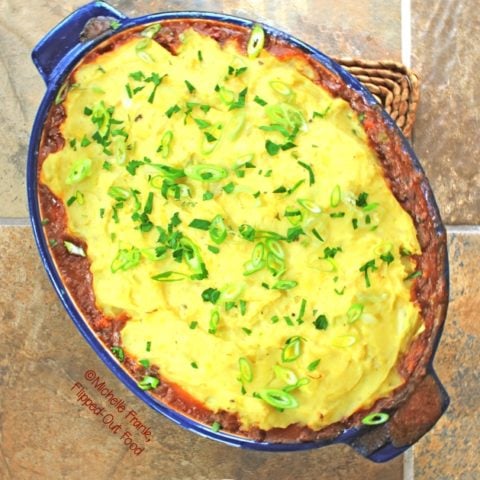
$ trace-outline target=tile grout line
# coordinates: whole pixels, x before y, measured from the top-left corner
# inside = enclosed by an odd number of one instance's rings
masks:
[[[407,68],[411,68],[411,0],[401,0],[401,54],[402,62]]]
[[[414,474],[414,447],[411,447],[404,453],[403,458],[403,480],[414,480],[415,475]]]

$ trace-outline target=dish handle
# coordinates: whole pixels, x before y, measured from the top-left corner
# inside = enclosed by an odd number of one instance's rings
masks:
[[[430,430],[444,413],[449,405],[449,396],[434,371],[430,369],[428,373],[416,387],[410,396],[395,412],[388,423],[374,428],[367,428],[349,444],[363,456],[375,462],[385,462],[401,454]]]
[[[40,40],[33,50],[32,55],[32,59],[39,72],[48,86],[58,67],[60,72],[64,60],[77,50],[89,43],[89,39],[82,39],[81,35],[88,21],[102,16],[108,24],[108,31],[112,30],[112,22],[119,22],[113,25],[117,29],[128,18],[120,12],[106,3],[99,1],[95,1],[81,7],[76,10],[56,26]]]

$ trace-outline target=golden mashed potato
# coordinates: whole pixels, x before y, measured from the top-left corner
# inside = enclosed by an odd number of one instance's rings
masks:
[[[389,190],[376,157],[366,139],[361,119],[344,100],[336,99],[302,73],[306,70],[297,62],[283,62],[264,50],[256,59],[244,56],[232,45],[221,46],[214,40],[188,29],[176,57],[147,37],[132,37],[117,48],[79,67],[64,104],[68,116],[60,129],[66,141],[64,149],[47,157],[40,178],[67,206],[69,232],[87,242],[97,306],[111,317],[124,312],[130,317],[121,334],[123,347],[130,356],[159,366],[161,376],[179,385],[213,411],[237,412],[243,427],[268,429],[298,423],[317,429],[346,417],[404,383],[397,370],[399,359],[423,325],[417,308],[410,299],[410,282],[405,280],[414,267],[401,252],[420,253],[413,222]]]

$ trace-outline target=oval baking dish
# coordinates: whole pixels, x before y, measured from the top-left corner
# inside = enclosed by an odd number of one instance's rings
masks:
[[[394,123],[359,82],[322,53],[281,31],[223,14],[192,12],[164,13],[129,19],[103,2],[95,2],[80,8],[50,32],[35,48],[32,57],[47,86],[31,135],[27,172],[28,201],[35,239],[46,271],[65,308],[89,344],[117,377],[148,405],[185,428],[231,445],[270,451],[300,450],[345,442],[373,461],[386,461],[404,451],[432,427],[448,406],[448,397],[431,366],[446,314],[448,291],[448,266],[445,231],[430,187],[410,145]],[[293,192],[319,181],[318,170],[302,156],[302,137],[315,132],[314,122],[324,118],[334,103],[346,113],[341,122],[375,152],[383,176],[401,210],[390,207],[390,219],[399,239],[408,231],[408,221],[415,227],[417,240],[410,245],[376,244],[375,256],[356,269],[364,286],[343,317],[347,326],[359,321],[370,324],[378,320],[364,310],[364,303],[383,301],[368,291],[375,271],[387,272],[394,259],[423,322],[413,328],[406,352],[400,348],[394,374],[365,407],[360,404],[354,412],[324,414],[330,419],[311,428],[293,413],[302,397],[305,413],[318,415],[304,394],[321,376],[321,358],[311,357],[301,378],[292,371],[294,363],[308,347],[307,328],[313,329],[313,338],[338,333],[331,341],[340,362],[344,351],[355,343],[357,337],[315,307],[315,295],[301,289],[301,275],[310,286],[314,281],[299,269],[294,280],[285,275],[287,255],[304,262],[299,245],[312,249],[306,230],[309,216],[325,211],[327,230],[347,220],[354,234],[360,226],[374,233],[379,198],[387,201],[375,186],[374,193],[346,192],[340,181],[329,184],[327,197],[296,198],[295,208],[288,204]],[[89,262],[85,256],[95,232],[79,239],[67,231],[65,209],[75,203],[74,210],[89,197],[97,212],[96,195],[76,190],[78,184],[91,174],[91,161],[83,158],[73,162],[62,188],[55,181],[67,159],[51,160],[64,149],[77,159],[77,147],[86,151],[97,143],[121,165],[132,147],[122,139],[128,136],[112,107],[107,107],[102,100],[82,105],[73,120],[65,117],[64,102],[75,112],[75,103],[106,93],[102,87],[90,83],[93,94],[74,89],[78,78],[92,78],[93,67],[105,74],[95,59],[122,50],[125,62],[132,66],[127,85],[121,84],[123,106],[130,108],[134,95],[145,96],[144,105],[132,121],[149,120],[154,101],[159,102],[163,77],[155,73],[147,74],[137,68],[139,60],[150,66],[153,56],[162,55],[182,43],[194,45],[194,55],[182,57],[171,68],[183,75],[210,55],[219,64],[225,42],[233,38],[249,55],[228,54],[234,59],[225,74],[225,84],[210,89],[224,105],[215,119],[209,111],[211,106],[190,100],[183,122],[174,119],[180,107],[174,104],[164,112],[172,129],[162,132],[157,164],[145,156],[125,164],[131,188],[110,187],[107,194],[117,202],[112,211],[114,224],[128,198],[138,206],[132,216],[142,234],[153,229],[150,217],[154,193],[150,192],[142,211],[137,197],[144,195],[135,172],[150,168],[158,172],[145,178],[166,199],[195,198],[195,191],[205,200],[212,200],[211,185],[225,179],[220,194],[227,199],[234,189],[248,197],[252,211],[259,208],[258,196],[267,192],[252,190],[241,182],[251,169],[260,168],[262,189],[271,179],[270,159],[278,165],[288,157],[306,177],[289,186],[279,185],[267,206],[277,202],[290,226],[284,235],[239,222],[236,228],[244,241],[237,252],[227,250],[225,239],[231,233],[222,216],[188,218],[189,203],[180,214],[168,211],[168,228],[158,227],[161,247],[155,249],[119,246],[117,255],[108,265],[107,286],[102,292],[98,276],[94,293]],[[195,398],[195,377],[185,390],[161,375],[169,369],[167,359],[157,366],[137,352],[139,341],[160,358],[166,352],[137,334],[131,323],[132,311],[98,307],[113,291],[122,290],[121,272],[137,266],[143,257],[154,262],[163,259],[170,247],[174,260],[187,266],[189,275],[168,270],[150,277],[159,282],[181,281],[188,277],[194,284],[202,281],[200,307],[212,304],[206,339],[214,337],[220,324],[220,305],[240,318],[247,309],[245,287],[226,286],[219,290],[210,282],[196,239],[209,234],[209,253],[215,255],[225,248],[232,259],[247,248],[252,250],[242,272],[246,279],[269,271],[273,276],[270,283],[263,281],[261,286],[277,305],[286,299],[293,303],[292,290],[300,292],[292,316],[281,314],[283,328],[301,331],[285,338],[277,364],[267,363],[277,378],[265,388],[253,389],[254,376],[267,378],[257,357],[235,356],[239,387],[249,398],[244,405],[262,405],[257,417],[245,406],[242,423],[222,402],[211,402],[212,392],[206,385],[202,402]],[[215,164],[213,151],[225,136],[236,141],[246,122],[242,109],[250,97],[240,86],[247,70],[250,81],[261,86],[261,78],[268,78],[265,95],[249,93],[256,112],[266,112],[271,124],[261,126],[266,153],[254,162],[246,150],[227,178],[227,169]],[[197,134],[185,129],[188,121],[198,130],[201,161],[168,164],[170,147]],[[329,273],[335,283],[340,277],[332,274],[348,249],[328,244],[314,227],[311,234],[322,244],[314,268]],[[321,85],[330,95],[328,103],[305,115],[292,104],[309,89],[309,78]],[[277,63],[293,60],[296,71],[283,78]],[[107,160],[98,174],[98,189],[113,167]],[[187,95],[195,95],[199,83],[181,79]],[[409,309],[397,307],[397,328],[405,324]],[[91,121],[99,127],[91,140],[81,129]],[[182,288],[189,294],[185,303],[196,304],[188,286],[173,290],[177,299]],[[370,368],[382,369],[382,350],[381,346]],[[177,233],[177,226],[186,218],[192,233]],[[62,138],[63,123],[81,136]],[[332,288],[340,303],[345,290],[339,283]],[[191,372],[200,368],[193,360],[183,378],[193,378]],[[250,324],[242,327],[243,335],[255,337]],[[221,207],[235,211],[235,201],[227,200]],[[147,145],[150,127],[138,137]],[[299,86],[298,92],[288,86],[290,79]],[[96,252],[98,257],[110,255],[108,249]],[[209,353],[198,351],[205,365]],[[256,59],[265,41],[265,55]],[[305,93],[309,106],[317,101]],[[121,87],[106,83],[109,92]],[[188,328],[194,331],[199,322],[192,321]],[[113,243],[120,230],[109,234]],[[270,323],[277,324],[280,317],[273,315]],[[301,74],[308,77],[304,84],[297,77]],[[64,242],[55,250],[56,237]],[[198,32],[222,44],[211,43]],[[177,180],[185,178],[191,183],[191,187]],[[349,245],[361,245],[356,236]],[[345,399],[349,389],[345,372]],[[293,171],[282,177],[285,185]],[[155,38],[166,50],[156,47]],[[106,210],[100,207],[101,220]],[[167,96],[176,92],[174,85]]]

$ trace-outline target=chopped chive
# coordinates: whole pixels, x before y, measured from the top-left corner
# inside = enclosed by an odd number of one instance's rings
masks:
[[[319,364],[320,363],[320,359],[318,359],[313,361],[307,366],[307,370],[311,372],[315,370]]]
[[[211,223],[210,221],[201,219],[195,219],[190,222],[189,227],[207,231],[209,230]]]
[[[201,295],[204,302],[209,302],[215,305],[220,297],[221,292],[217,289],[213,288],[210,287],[203,291]]]
[[[173,114],[174,114],[180,111],[181,110],[179,106],[178,105],[174,105],[168,109],[165,113],[165,115],[169,118],[171,118]]]
[[[386,253],[380,255],[380,259],[386,263],[389,264],[393,262],[394,261],[394,257],[392,253],[390,251]]]
[[[201,129],[207,128],[211,126],[211,123],[205,120],[199,118],[195,118],[193,119],[199,127]]]
[[[367,205],[368,193],[364,192],[361,192],[358,196],[355,202],[357,207],[364,207]]]
[[[357,218],[353,218],[352,221],[352,225],[354,230],[358,228],[358,220]]]
[[[41,220],[41,225],[45,226],[46,225],[50,223],[50,220],[47,218],[45,218]]]
[[[212,192],[206,191],[205,193],[204,191],[203,197],[202,197],[204,201],[210,200],[213,199],[214,195]]]
[[[288,326],[294,326],[294,324],[290,317],[291,316],[285,316],[283,317],[285,321]]]
[[[312,230],[313,235],[319,240],[319,241],[324,242],[324,239],[322,237],[314,227]]]
[[[296,320],[298,324],[304,323],[303,322],[303,318],[305,314],[306,307],[307,301],[306,299],[302,299],[300,308],[299,313]]]
[[[246,327],[242,327],[242,329],[247,335],[251,335],[252,331],[252,330]]]
[[[246,310],[247,304],[245,300],[241,300],[239,301],[240,311],[241,315],[244,316],[246,312]]]
[[[255,229],[251,226],[246,224],[242,224],[239,228],[239,232],[242,237],[243,238],[249,241],[254,241],[256,233]]]
[[[187,80],[184,81],[184,82],[190,94],[191,93],[192,93],[196,91],[196,88]]]
[[[315,182],[315,176],[313,170],[311,166],[301,161],[298,161],[297,163],[307,170],[309,175],[309,185],[313,185]]]
[[[229,183],[223,187],[223,190],[228,194],[232,193],[233,192],[235,188],[235,184],[232,182]]]
[[[209,251],[215,254],[218,254],[220,251],[221,250],[217,247],[212,245],[208,245],[207,247]]]
[[[329,214],[329,216],[332,218],[343,218],[345,216],[345,212],[334,212]]]
[[[276,155],[280,150],[281,146],[269,140],[266,140],[265,144],[265,148],[268,154],[272,156]]]
[[[218,432],[222,427],[220,423],[216,421],[212,424],[211,429],[214,432]]]
[[[197,362],[191,362],[191,364],[190,364],[192,368],[198,369],[198,365]]]
[[[315,319],[313,323],[316,329],[319,330],[326,330],[329,324],[327,317],[323,314],[321,314]]]
[[[196,328],[198,324],[198,322],[196,321],[192,321],[189,325],[189,329],[193,330],[196,329]]]
[[[143,366],[144,368],[148,368],[150,365],[150,360],[148,359],[141,359],[140,361],[139,359],[139,364]]]
[[[287,191],[286,187],[282,186],[279,187],[272,192],[275,193],[283,193],[287,192]]]
[[[271,319],[272,323],[274,323],[274,324],[279,322],[279,320],[280,320],[278,316],[274,315],[276,316],[272,316]]]
[[[146,351],[149,352],[151,351],[151,341],[147,341],[146,344]]]
[[[49,239],[49,243],[50,247],[54,247],[58,245],[58,241],[55,239]]]
[[[414,279],[422,276],[422,271],[420,270],[413,272],[403,279],[405,280],[405,281]]]
[[[203,51],[199,50],[197,52],[197,57],[200,62],[204,61],[203,60],[203,57],[202,52]]]
[[[261,106],[263,106],[267,105],[267,102],[261,98],[257,96],[255,96],[254,101]]]
[[[378,269],[375,264],[375,259],[372,259],[361,266],[359,270],[360,272],[364,272],[365,278],[366,286],[368,289],[371,285],[368,273],[368,270],[374,271]]]

